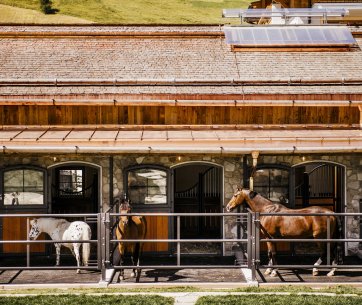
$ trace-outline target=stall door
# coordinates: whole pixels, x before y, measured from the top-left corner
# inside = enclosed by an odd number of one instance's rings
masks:
[[[175,191],[174,194],[174,213],[222,213],[221,203],[222,193],[222,172],[221,168],[205,164],[189,164],[175,169],[174,174]],[[180,218],[181,238],[198,239],[216,239],[222,237],[222,221],[221,217],[215,216],[186,216]],[[199,249],[194,251],[202,251],[202,245],[200,242]],[[177,237],[177,229],[175,223],[174,233]]]

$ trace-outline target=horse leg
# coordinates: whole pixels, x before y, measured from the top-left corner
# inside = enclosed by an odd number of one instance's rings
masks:
[[[315,276],[316,276],[320,273],[319,272],[318,268],[314,267],[312,271],[312,275]],[[315,264],[314,265],[314,266],[318,266],[322,264],[322,261],[323,263],[322,257],[319,257]]]
[[[333,266],[337,266],[338,264],[339,262],[340,264],[339,257],[340,253],[339,252],[341,251],[338,245],[336,243],[334,251],[334,258],[332,264]],[[336,267],[333,267],[329,273],[328,272],[327,276],[334,276],[337,269]]]
[[[334,267],[333,266],[332,270],[326,275],[330,277],[330,276],[334,276],[335,272],[337,269],[338,268]],[[332,263],[332,265],[337,266],[337,261],[335,258]]]
[[[272,266],[273,265],[272,258],[272,254],[271,250],[268,249],[268,266]],[[268,267],[265,272],[264,274],[266,275],[270,275],[272,271],[272,267]]]
[[[124,252],[124,247],[120,246],[119,245],[120,258],[119,265],[122,266],[124,262],[123,260],[124,254],[125,250]],[[117,283],[119,283],[119,282],[124,280],[125,279],[124,276],[124,270],[122,267],[119,272],[119,277],[118,275]]]
[[[321,256],[318,259],[314,265],[317,266],[321,265],[324,259],[325,261],[326,257],[326,250],[323,244],[321,243],[319,243],[317,244],[321,252]],[[315,267],[314,269],[313,267],[312,274],[313,276],[317,276],[319,273],[319,271],[317,267]],[[318,238],[320,237],[316,237],[314,238]]]
[[[140,243],[137,243],[135,246],[133,261],[134,266],[139,266],[141,250],[141,246]],[[140,277],[141,273],[141,269],[139,268],[135,269],[137,270],[134,269],[136,278],[136,282],[139,282]]]
[[[275,243],[267,242],[268,252],[268,260],[269,258],[268,266],[270,266],[265,272],[264,274],[267,275],[274,277],[277,275],[277,269],[273,269],[273,267],[272,266],[277,264],[276,259],[276,248],[274,244]]]
[[[56,251],[56,266],[59,266],[60,264],[60,253],[61,245],[57,243],[53,244],[55,245]]]
[[[136,266],[138,258],[137,253],[137,243],[136,245],[132,245],[131,248],[132,258],[132,262],[133,266]],[[132,269],[131,276],[133,278],[135,278],[137,273],[136,270],[137,269]]]
[[[73,247],[75,256],[77,263],[77,267],[78,267],[77,271],[78,275],[80,272],[80,268],[79,270],[80,264],[80,251],[79,253],[80,248],[80,244],[74,243],[73,242]]]

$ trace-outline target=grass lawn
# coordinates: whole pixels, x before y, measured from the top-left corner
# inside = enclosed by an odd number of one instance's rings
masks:
[[[291,295],[287,296],[273,295],[252,295],[248,296],[218,296],[202,297],[197,300],[196,305],[238,305],[289,305],[293,304],[302,305],[358,305],[362,304],[362,297],[342,297],[320,296],[304,296]]]
[[[346,285],[335,286],[319,288],[315,288],[304,286],[299,286],[286,285],[272,288],[253,287],[249,287],[233,289],[227,289],[223,288],[217,289],[216,288],[210,289],[200,288],[192,286],[183,286],[161,287],[157,288],[153,287],[147,288],[143,287],[139,288],[77,288],[41,289],[37,288],[33,289],[0,289],[0,299],[2,298],[1,294],[35,294],[39,295],[54,294],[85,294],[90,293],[94,294],[115,293],[133,293],[137,294],[139,292],[155,293],[168,292],[193,292],[218,291],[225,292],[264,293],[269,292],[276,293],[278,292],[294,294],[303,293],[324,293],[347,294],[355,294],[362,297],[362,288],[359,288]]]
[[[48,295],[42,295],[38,296],[18,297],[0,297],[0,305],[68,305],[102,305],[106,304],[133,305],[170,305],[174,304],[174,299],[160,296],[141,296],[103,295],[98,296],[78,295],[60,295],[54,296]]]
[[[76,17],[82,19],[99,23],[134,24],[190,24],[227,23],[232,22],[232,19],[225,19],[221,18],[222,8],[236,8],[247,7],[251,1],[247,0],[142,0],[53,0],[52,8],[59,11],[53,16],[42,14],[45,19],[33,20],[34,23],[48,23],[46,18],[52,18],[59,14]],[[0,4],[29,9],[40,13],[39,0],[0,0]],[[22,20],[20,14],[13,22],[28,22]],[[22,17],[26,20],[28,12],[24,11]],[[4,8],[0,8],[0,22],[8,22],[1,18],[1,10]]]
[[[75,17],[63,15],[63,14],[46,15],[38,11],[34,10],[16,7],[4,5],[0,4],[0,23],[52,23],[57,24],[62,23],[60,24],[81,23],[90,23],[90,21]]]

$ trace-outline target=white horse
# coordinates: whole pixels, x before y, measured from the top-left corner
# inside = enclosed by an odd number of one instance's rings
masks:
[[[38,218],[30,221],[31,227],[29,234],[29,238],[35,240],[42,232],[46,233],[54,240],[70,240],[74,241],[81,240],[91,240],[91,230],[88,224],[84,222],[80,221],[75,221],[71,223],[64,219],[48,218]],[[77,261],[77,267],[80,267],[80,249],[82,243],[71,242],[73,243],[55,243],[56,253],[56,266],[60,266],[60,254],[61,246],[64,246],[70,249],[72,253],[75,257]],[[82,260],[84,266],[88,266],[88,262],[90,254],[90,243],[83,243],[82,252]],[[77,269],[77,273],[80,273],[80,269]]]

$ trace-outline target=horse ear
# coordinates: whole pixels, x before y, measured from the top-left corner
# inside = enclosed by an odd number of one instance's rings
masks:
[[[239,186],[238,184],[237,191],[241,191],[242,190],[242,186],[240,185]]]
[[[37,219],[34,219],[30,220],[30,225],[33,225],[37,223]]]

